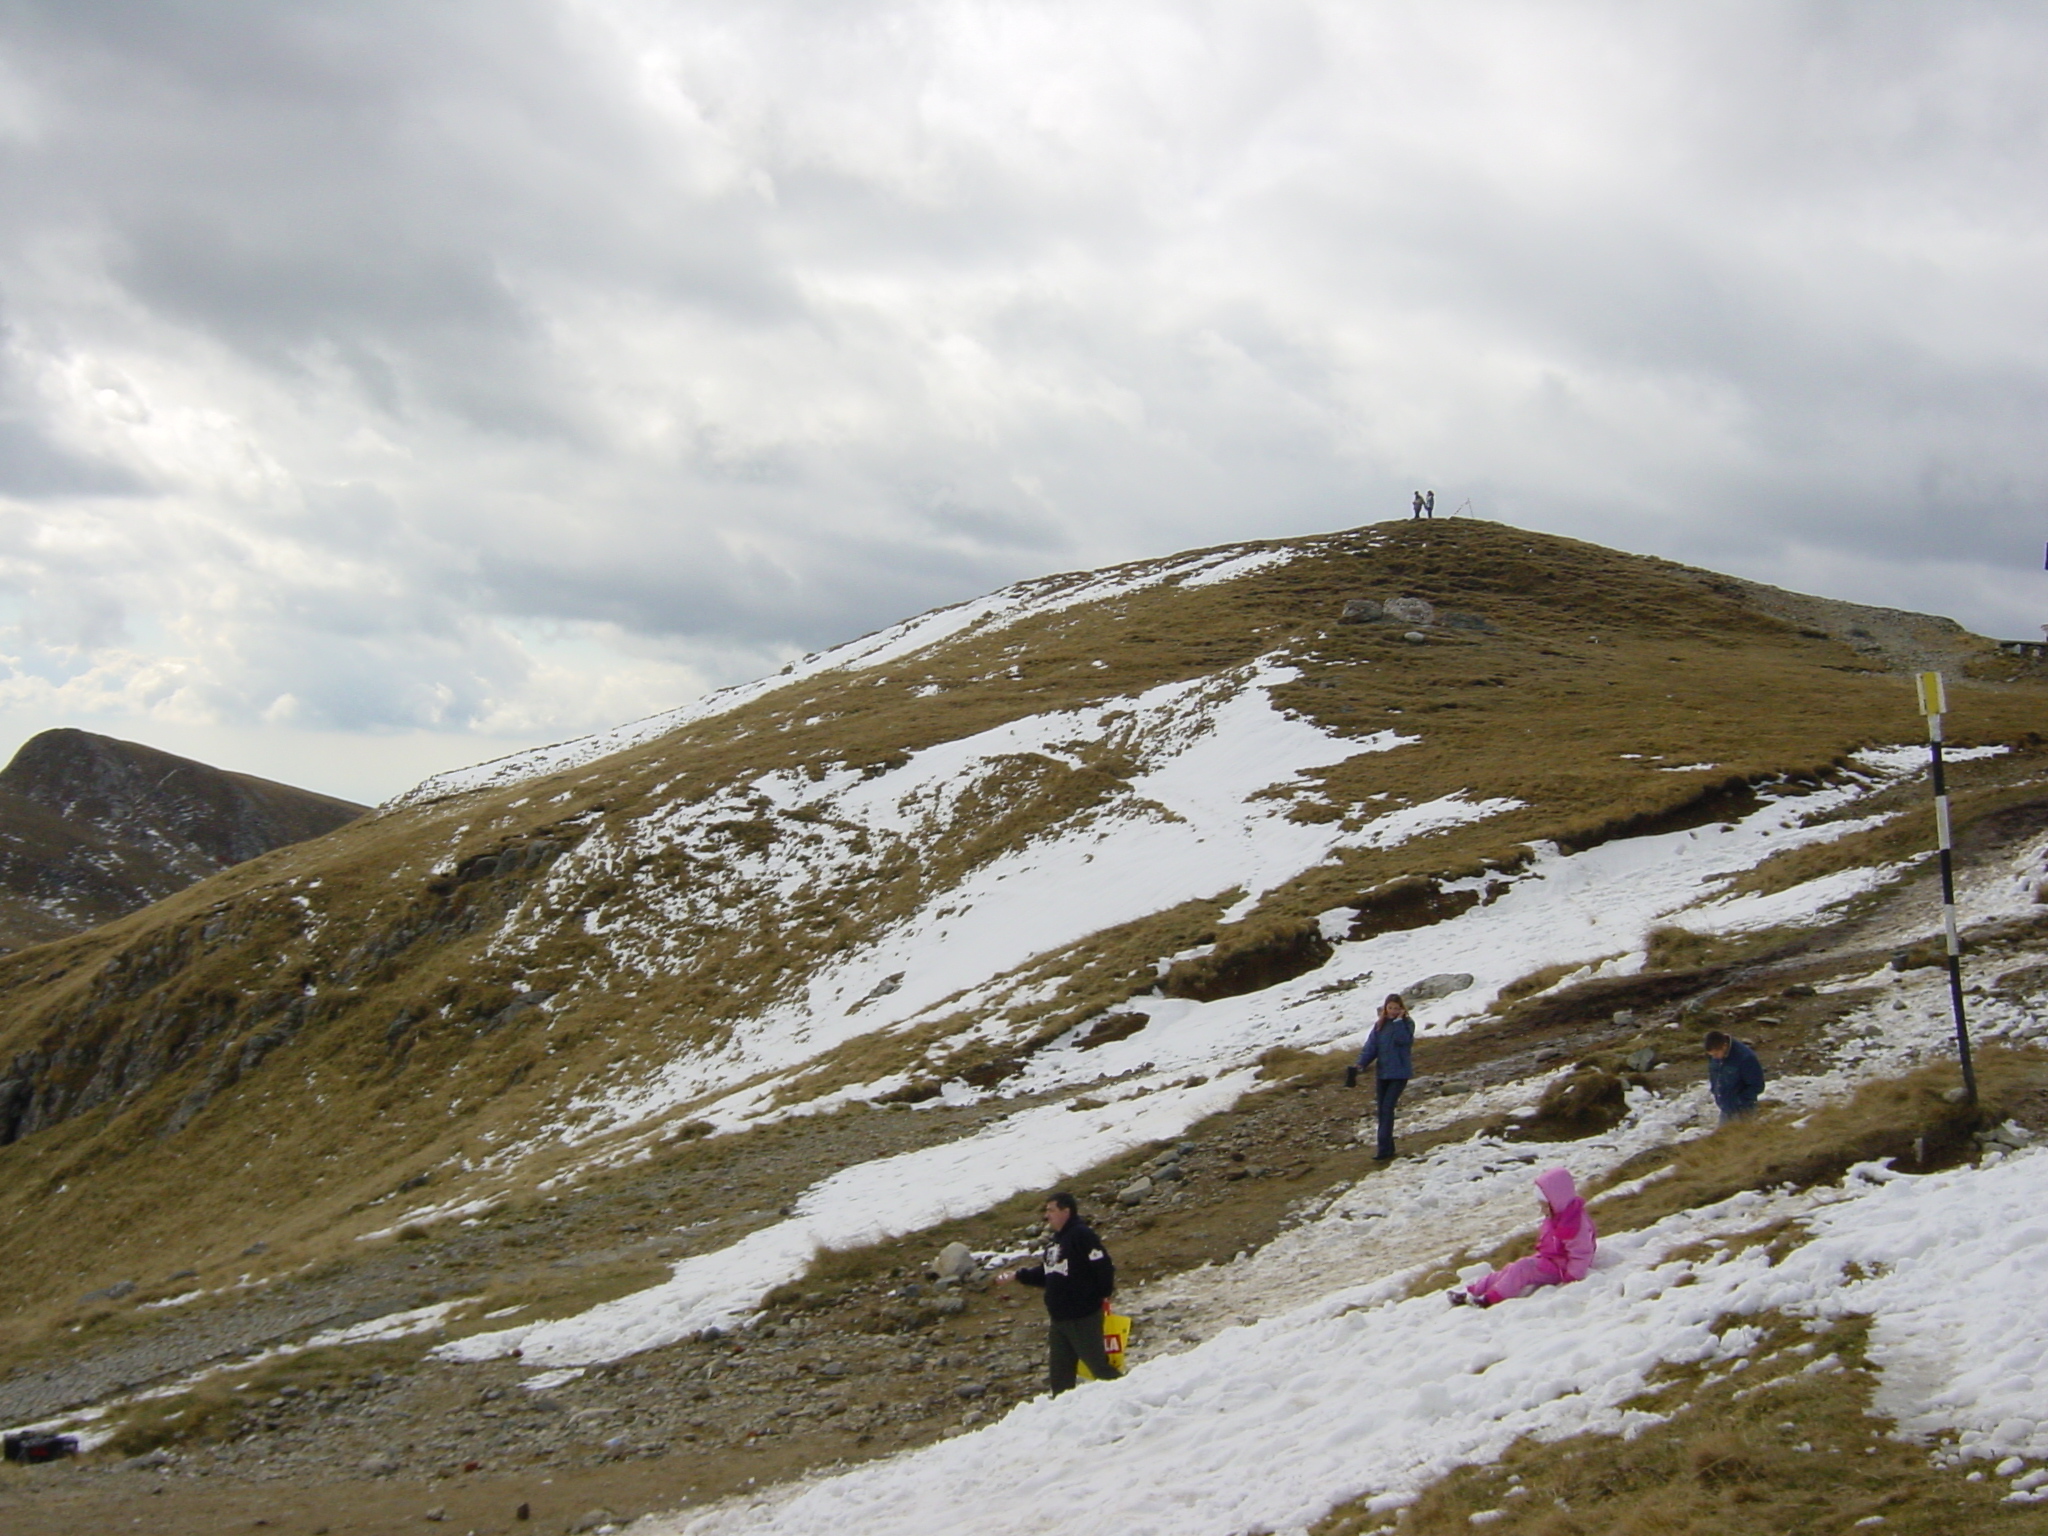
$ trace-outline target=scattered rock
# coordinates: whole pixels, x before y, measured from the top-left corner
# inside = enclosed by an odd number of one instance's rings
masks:
[[[618,1524],[618,1517],[608,1509],[598,1508],[588,1512],[570,1525],[569,1530],[578,1536]]]
[[[422,1518],[429,1522],[444,1522],[447,1518],[447,1510],[445,1506],[438,1506],[425,1511]]]
[[[364,1458],[358,1465],[361,1472],[367,1476],[380,1477],[393,1475],[400,1470],[400,1463],[388,1454],[378,1453]]]
[[[1426,635],[1419,631],[1409,631],[1404,634],[1403,639],[1412,644],[1424,644],[1428,641]]]
[[[1338,620],[1339,624],[1358,624],[1378,622],[1384,616],[1384,607],[1380,602],[1370,599],[1354,599],[1346,602]]]
[[[1798,983],[1785,988],[1782,995],[1787,998],[1809,998],[1817,995],[1817,990],[1812,984]]]
[[[964,1279],[976,1272],[977,1266],[972,1253],[966,1244],[958,1241],[948,1243],[940,1252],[931,1267],[940,1277],[956,1280]]]
[[[1420,626],[1433,625],[1436,621],[1436,611],[1431,603],[1421,597],[1401,596],[1387,600],[1383,606],[1386,619],[1405,624]]]
[[[1119,1204],[1133,1207],[1143,1202],[1154,1192],[1155,1186],[1153,1180],[1147,1176],[1142,1176],[1118,1192],[1116,1198]]]
[[[954,1390],[956,1396],[962,1399],[970,1400],[979,1398],[985,1395],[988,1389],[987,1384],[978,1382],[959,1384]]]
[[[81,1302],[108,1301],[119,1301],[134,1293],[137,1288],[135,1281],[124,1280],[88,1293],[81,1298]]]
[[[1612,1016],[1612,1023],[1618,1027],[1625,1028],[1632,1028],[1636,1023],[1637,1016],[1633,1009],[1624,1008],[1614,1012]]]
[[[1659,1064],[1659,1056],[1654,1046],[1645,1045],[1627,1054],[1623,1059],[1624,1068],[1630,1072],[1645,1073],[1650,1071]]]
[[[1438,973],[1403,988],[1402,997],[1411,1004],[1437,1000],[1473,986],[1475,977],[1468,973]]]

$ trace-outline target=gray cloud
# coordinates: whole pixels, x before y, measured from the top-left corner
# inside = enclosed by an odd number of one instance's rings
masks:
[[[2038,280],[2048,153],[2037,75],[2048,19],[2030,6],[1221,5],[1024,6],[364,0],[290,7],[0,0],[0,653],[0,722],[197,731],[443,732],[450,760],[607,723],[1014,577],[1225,540],[1293,533],[1398,514],[1416,484],[1490,515],[2022,634],[2047,615],[2035,567],[2048,488],[2048,300]]]

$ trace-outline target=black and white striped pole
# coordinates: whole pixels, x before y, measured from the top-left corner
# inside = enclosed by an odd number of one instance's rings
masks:
[[[1950,997],[1966,1103],[1976,1104],[1977,1092],[1967,1026],[1960,965],[1960,942],[1956,911],[1950,809],[1944,774],[1942,717],[1945,712],[1945,688],[1939,672],[1924,672],[1917,675],[1920,708],[1928,722],[1932,780],[1938,837],[1943,919]]]

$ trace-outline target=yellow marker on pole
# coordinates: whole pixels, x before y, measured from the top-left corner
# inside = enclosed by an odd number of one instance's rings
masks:
[[[1946,712],[1944,683],[1941,673],[1929,671],[1917,674],[1916,681],[1920,704],[1920,711],[1924,716],[1938,717]]]
[[[1950,810],[1944,774],[1942,717],[1946,710],[1944,680],[1939,672],[1923,672],[1915,676],[1920,708],[1928,723],[1942,893],[1942,910],[1950,993],[1959,1058],[1968,1103],[1976,1104],[1977,1092],[1966,1020],[1960,966],[1960,939],[1956,915]]]

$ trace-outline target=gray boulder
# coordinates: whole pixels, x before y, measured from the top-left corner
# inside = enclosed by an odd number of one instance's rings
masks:
[[[1346,602],[1338,620],[1339,624],[1360,624],[1377,622],[1383,617],[1384,607],[1380,602],[1370,599],[1354,599]]]
[[[1436,612],[1432,604],[1421,598],[1410,596],[1401,596],[1386,601],[1383,607],[1386,618],[1393,621],[1410,625],[1430,625],[1436,623]]]
[[[957,1280],[965,1279],[976,1272],[977,1266],[970,1249],[963,1242],[955,1241],[947,1244],[933,1262],[932,1269],[942,1278]]]
[[[1140,1204],[1153,1193],[1155,1186],[1152,1179],[1147,1176],[1142,1176],[1117,1193],[1118,1204],[1129,1206]]]
[[[1473,986],[1475,977],[1468,973],[1438,973],[1403,988],[1402,997],[1411,1004],[1437,1000]]]
[[[1637,1073],[1646,1073],[1658,1065],[1659,1058],[1655,1046],[1645,1045],[1624,1056],[1623,1063],[1626,1070]]]

